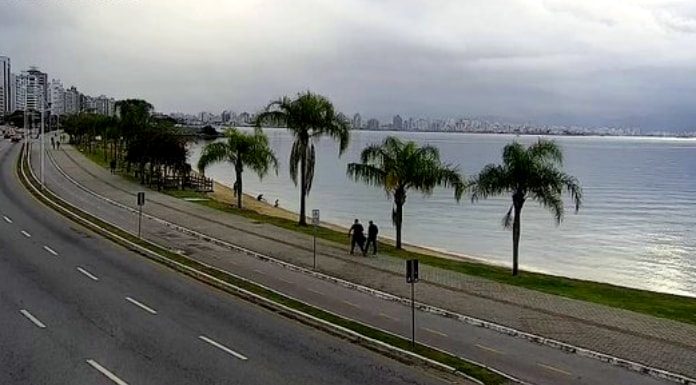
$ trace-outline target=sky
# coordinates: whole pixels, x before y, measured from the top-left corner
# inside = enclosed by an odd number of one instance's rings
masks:
[[[515,122],[595,126],[619,126],[658,130],[696,130],[696,1],[646,0],[320,0],[180,0],[40,1],[4,0],[0,4],[0,55],[11,57],[14,73],[33,65],[88,94],[144,98],[162,112],[235,111],[256,112],[273,99],[309,89],[328,96],[342,113],[389,119],[394,115],[432,117],[489,117]]]

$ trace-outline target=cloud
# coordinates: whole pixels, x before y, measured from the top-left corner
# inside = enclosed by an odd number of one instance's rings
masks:
[[[387,118],[394,114],[434,116],[493,115],[516,120],[588,124],[642,121],[657,128],[686,128],[690,111],[696,103],[696,84],[691,80],[696,69],[695,32],[696,9],[687,2],[652,0],[586,0],[582,2],[567,0],[427,0],[336,0],[331,2],[316,0],[252,0],[148,1],[124,0],[113,2],[5,2],[0,13],[0,53],[11,56],[16,70],[36,63],[66,84],[74,84],[87,93],[148,98],[160,111],[241,110],[255,111],[275,97],[310,89],[329,95],[342,111]]]

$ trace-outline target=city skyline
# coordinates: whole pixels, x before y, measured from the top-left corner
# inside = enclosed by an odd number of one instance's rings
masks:
[[[13,2],[2,5],[0,42],[5,54],[14,58],[19,68],[43,62],[46,71],[80,84],[87,94],[104,93],[118,98],[133,97],[147,99],[163,111],[221,110],[232,104],[241,110],[254,111],[274,98],[308,89],[328,96],[346,113],[360,111],[366,116],[390,116],[396,112],[416,116],[484,116],[508,121],[569,125],[637,127],[652,130],[693,130],[696,117],[693,107],[696,103],[696,53],[691,49],[696,41],[696,7],[684,1],[617,1],[608,6],[602,1],[573,2],[556,0],[533,4],[526,1],[496,1],[466,5],[449,0],[436,4],[415,1],[371,3],[360,1],[316,2],[308,0],[271,6],[262,1],[216,2],[160,2],[64,3]]]

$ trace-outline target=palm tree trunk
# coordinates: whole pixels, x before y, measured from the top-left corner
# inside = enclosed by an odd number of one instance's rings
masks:
[[[402,249],[402,233],[403,211],[403,206],[405,202],[406,195],[403,189],[400,188],[396,190],[394,197],[396,208],[394,218],[394,222],[396,229],[396,249]]]
[[[522,195],[516,192],[513,196],[514,217],[513,220],[513,262],[512,275],[517,277],[519,269],[519,243],[521,231],[521,211],[524,203],[524,199]]]
[[[306,173],[307,151],[307,145],[305,145],[302,154],[300,163],[301,173],[300,177],[301,181],[300,202],[300,209],[299,226],[306,226],[306,196]]]
[[[242,210],[242,190],[243,192],[242,185],[242,165],[238,162],[235,166],[236,179],[236,183],[237,192],[236,190],[237,196],[237,207]]]

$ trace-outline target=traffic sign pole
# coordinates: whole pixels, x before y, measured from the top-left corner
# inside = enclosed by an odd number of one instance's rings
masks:
[[[141,238],[141,231],[142,213],[143,207],[145,203],[145,193],[143,192],[138,192],[137,195],[137,203],[139,207],[138,226],[138,238]]]
[[[415,349],[415,284],[419,279],[419,264],[417,259],[406,260],[406,277],[407,283],[411,283],[411,302],[412,324],[412,334],[411,343],[412,349]]]
[[[312,221],[314,229],[313,230],[313,269],[316,270],[316,233],[320,218],[320,211],[319,209],[315,209],[313,210],[312,211]]]

